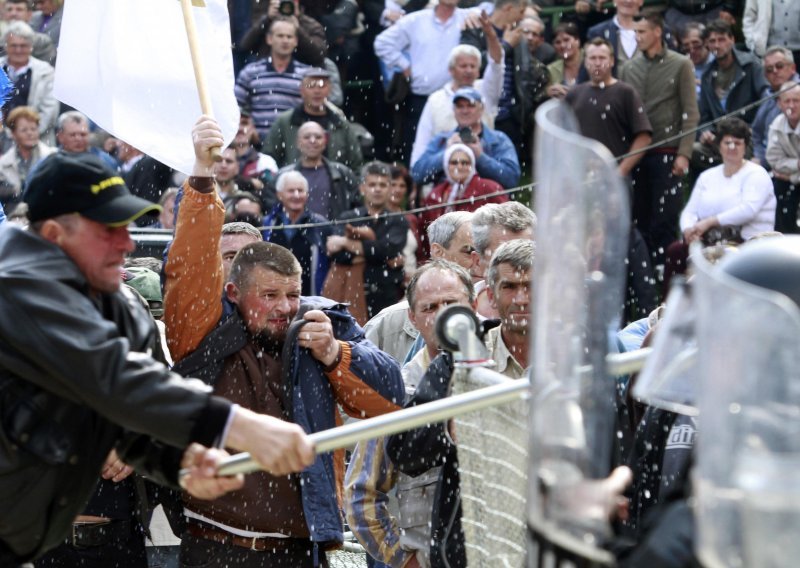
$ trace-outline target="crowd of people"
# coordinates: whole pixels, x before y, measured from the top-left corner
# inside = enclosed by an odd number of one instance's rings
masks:
[[[97,128],[88,117],[52,96],[63,0],[3,0],[1,9],[2,66],[14,87],[3,109],[0,172],[0,285],[9,316],[0,326],[0,385],[4,422],[3,503],[25,490],[36,495],[34,508],[10,507],[0,514],[0,564],[18,566],[327,566],[326,553],[342,544],[345,518],[375,567],[465,566],[460,522],[456,444],[443,424],[357,445],[348,461],[343,450],[313,458],[306,434],[337,426],[345,415],[366,419],[448,396],[454,361],[439,347],[434,318],[445,305],[462,304],[481,316],[484,342],[499,372],[516,380],[530,369],[531,277],[535,269],[536,201],[523,205],[521,185],[534,178],[535,112],[549,98],[570,106],[581,134],[604,145],[631,194],[627,297],[619,326],[657,314],[673,275],[686,271],[689,244],[741,243],[769,232],[797,233],[800,198],[800,4],[787,1],[665,1],[666,11],[644,7],[644,0],[537,2],[527,0],[335,2],[229,0],[240,124],[234,142],[226,148],[216,121],[204,115],[193,128],[196,164],[188,177]],[[266,471],[222,480],[212,477],[221,455],[213,446],[250,451]],[[133,257],[129,224],[172,234],[163,259]],[[555,5],[569,6],[555,27],[541,9]],[[399,496],[399,512],[388,506],[392,492]],[[568,155],[549,167],[570,167]],[[206,383],[184,385],[178,375]]]

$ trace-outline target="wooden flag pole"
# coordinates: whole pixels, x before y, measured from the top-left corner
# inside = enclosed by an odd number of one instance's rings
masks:
[[[197,31],[192,11],[193,0],[180,0],[192,61],[200,103],[202,113],[209,116],[213,116],[213,111],[208,91],[207,82],[204,67],[201,59]],[[221,147],[214,147],[210,149],[211,157],[217,162],[221,160]],[[194,0],[195,4],[200,7],[205,7],[205,2]]]

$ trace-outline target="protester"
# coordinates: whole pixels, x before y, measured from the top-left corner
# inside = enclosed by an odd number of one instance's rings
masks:
[[[6,120],[6,124],[11,133],[13,145],[9,150],[0,157],[0,202],[6,205],[19,201],[21,190],[29,173],[33,170],[40,160],[57,151],[43,142],[39,138],[40,115],[32,107],[20,106],[10,112]]]
[[[4,303],[0,331],[4,347],[3,380],[5,455],[0,488],[4,505],[0,515],[0,557],[4,566],[17,566],[41,555],[72,535],[72,523],[94,489],[102,465],[114,447],[128,464],[148,472],[152,479],[178,486],[178,467],[192,468],[182,485],[197,497],[211,498],[242,485],[242,478],[214,479],[209,471],[224,453],[188,445],[197,441],[209,448],[221,441],[228,447],[250,452],[261,466],[281,474],[302,469],[312,461],[312,451],[300,427],[232,406],[196,383],[184,381],[146,354],[155,337],[154,328],[143,324],[144,308],[120,293],[120,270],[124,256],[134,248],[126,224],[140,215],[158,213],[158,206],[132,196],[117,175],[92,156],[57,153],[43,161],[29,181],[24,198],[29,207],[30,231],[5,227],[0,236],[0,257]],[[183,459],[168,460],[165,445],[183,449]],[[209,145],[199,140],[198,152],[206,152]],[[163,442],[159,445],[146,441],[151,436]],[[102,183],[103,191],[91,191]],[[41,279],[44,268],[50,277]]]
[[[546,92],[549,97],[563,99],[574,85],[588,81],[588,76],[583,63],[584,53],[581,47],[580,33],[577,26],[569,21],[555,27],[553,45],[557,54],[556,59],[547,66],[549,81]]]
[[[782,85],[778,104],[782,113],[772,123],[769,130],[769,141],[766,154],[766,160],[772,168],[774,191],[777,200],[775,222],[775,230],[784,233],[798,233],[798,208],[800,202],[800,138],[798,126],[800,125],[800,85],[794,81]]]

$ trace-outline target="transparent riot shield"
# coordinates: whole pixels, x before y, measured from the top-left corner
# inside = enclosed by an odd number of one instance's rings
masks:
[[[700,418],[693,477],[695,494],[699,557],[706,567],[754,567],[765,568],[795,566],[800,555],[800,355],[800,309],[784,295],[746,283],[708,264],[695,249],[692,256],[696,272],[694,291],[697,314],[698,375],[702,378],[698,399]],[[758,247],[764,243],[751,243],[747,247]]]
[[[535,210],[538,216],[537,247],[533,280],[533,332],[528,489],[528,522],[534,547],[549,543],[583,558],[609,559],[598,545],[609,534],[608,511],[597,481],[609,475],[615,420],[615,379],[606,375],[604,360],[614,344],[613,338],[621,320],[630,222],[628,191],[618,175],[615,161],[603,145],[578,135],[578,127],[569,107],[553,100],[537,110]],[[533,553],[541,557],[541,549]]]
[[[645,404],[673,412],[693,416],[698,414],[696,404],[698,382],[696,367],[697,350],[695,328],[696,313],[691,295],[691,289],[683,278],[675,278],[673,282],[667,301],[663,318],[659,325],[653,344],[653,350],[635,381],[632,392],[635,399]]]

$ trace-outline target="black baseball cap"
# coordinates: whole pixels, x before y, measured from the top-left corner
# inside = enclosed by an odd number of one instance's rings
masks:
[[[28,204],[28,218],[31,223],[66,214],[77,213],[91,220],[111,226],[121,226],[129,224],[145,214],[156,216],[162,209],[159,205],[132,195],[119,174],[107,166],[97,157],[89,153],[67,153],[59,151],[43,159],[29,176],[22,200]]]

